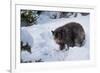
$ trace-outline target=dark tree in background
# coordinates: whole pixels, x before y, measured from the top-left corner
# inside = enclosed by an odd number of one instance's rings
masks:
[[[36,24],[37,16],[38,18],[37,11],[29,10],[21,10],[21,26],[30,26],[34,24]]]

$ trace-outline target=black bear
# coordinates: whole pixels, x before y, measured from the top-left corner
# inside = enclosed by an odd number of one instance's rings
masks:
[[[68,51],[69,47],[79,46],[80,48],[83,44],[84,46],[85,36],[85,32],[82,26],[78,23],[74,22],[69,22],[71,23],[65,24],[65,25],[58,28],[53,31],[52,32],[52,33],[54,37],[55,42],[58,44],[59,44],[60,48],[60,50],[63,50],[63,48],[64,50],[66,43],[68,48],[67,49]]]

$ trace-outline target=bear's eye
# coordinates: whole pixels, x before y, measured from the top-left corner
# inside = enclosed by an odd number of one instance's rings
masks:
[[[55,33],[55,36],[58,37],[58,33]]]
[[[56,35],[56,38],[61,39],[62,38],[62,34],[60,33],[56,33],[55,37]]]

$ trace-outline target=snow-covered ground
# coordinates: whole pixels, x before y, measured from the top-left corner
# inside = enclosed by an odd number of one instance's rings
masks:
[[[33,25],[28,27],[21,27],[21,39],[24,43],[28,42],[29,44],[30,46],[31,44],[31,49],[32,53],[30,53],[26,51],[21,51],[21,60],[22,58],[23,62],[30,61],[35,62],[36,60],[40,60],[45,62],[50,61],[66,61],[73,60],[71,61],[78,60],[88,60],[89,58],[89,15],[85,16],[81,16],[79,13],[78,16],[75,18],[76,17],[64,18],[53,19],[49,18],[48,13],[46,16],[45,14],[47,13],[42,13],[40,17],[39,17],[37,21],[38,21],[38,24],[37,25]],[[70,23],[68,22],[76,22],[80,23],[83,27],[85,31],[86,35],[86,41],[84,46],[82,47],[72,47],[74,48],[70,47],[71,48],[67,51],[63,50],[59,50],[59,45],[55,43],[54,39],[53,38],[53,34],[52,36],[51,30],[54,30],[59,27],[66,24],[66,23]]]

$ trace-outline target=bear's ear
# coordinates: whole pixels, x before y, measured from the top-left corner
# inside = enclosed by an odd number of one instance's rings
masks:
[[[50,31],[52,32],[53,35],[54,33],[54,31]]]

